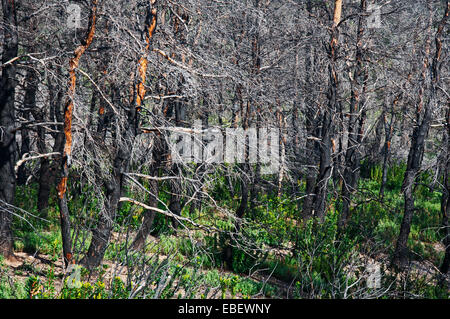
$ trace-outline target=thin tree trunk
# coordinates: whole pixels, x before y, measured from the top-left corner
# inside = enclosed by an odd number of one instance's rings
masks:
[[[68,99],[65,105],[64,112],[64,128],[63,126],[65,140],[64,145],[64,149],[62,150],[61,177],[57,187],[59,201],[60,217],[62,237],[64,262],[66,266],[73,261],[72,246],[70,230],[70,219],[66,193],[67,189],[67,181],[69,173],[69,166],[71,158],[72,136],[72,119],[74,104],[74,99],[76,87],[76,69],[83,54],[93,41],[97,17],[97,8],[98,0],[92,0],[92,5],[88,31],[85,38],[80,46],[77,47],[74,52],[74,56],[69,63],[69,73],[70,77],[69,86]]]
[[[30,118],[30,114],[36,106],[36,102],[37,80],[35,70],[31,69],[27,71],[26,80],[26,84],[22,115],[22,117],[29,121]],[[21,129],[21,146],[19,158],[22,158],[26,154],[30,152],[30,135],[28,129]],[[19,168],[17,181],[18,185],[23,185],[26,183],[27,179],[29,173],[26,165],[21,165]]]
[[[47,218],[47,215],[51,190],[55,185],[57,177],[58,168],[60,167],[60,163],[61,157],[53,161],[47,158],[42,158],[40,162],[39,177],[38,200],[37,204],[39,212],[42,218]],[[50,121],[64,122],[64,117],[61,102],[63,98],[63,92],[59,91],[55,97],[54,94],[54,88],[49,78],[48,82],[50,115]],[[46,144],[46,135],[45,128],[38,126],[37,130],[38,134],[37,146],[40,153],[47,153]],[[63,149],[64,139],[64,133],[59,130],[52,136],[54,137],[53,152],[59,152]],[[34,118],[38,121],[44,121],[45,119],[44,114],[37,109],[33,114]]]
[[[447,121],[446,123],[447,129],[445,133],[444,144],[447,145],[446,156],[446,160],[443,166],[443,192],[441,202],[442,224],[444,235],[443,242],[445,249],[445,254],[443,262],[439,270],[444,274],[448,274],[450,270],[450,179],[449,175],[450,169],[450,100],[447,107],[447,116],[446,114]]]
[[[363,61],[363,48],[364,18],[361,14],[358,21],[358,25],[356,49],[356,64],[353,75],[350,105],[350,110],[348,126],[348,142],[345,157],[345,165],[341,196],[342,198],[342,210],[339,221],[339,225],[341,228],[346,226],[349,219],[351,201],[354,193],[358,185],[359,175],[360,157],[359,148],[362,135],[357,128],[358,119],[364,121],[364,112],[359,114],[364,104],[364,99],[367,76],[367,72],[364,68]],[[365,0],[361,0],[360,7],[361,13],[365,13],[367,4]]]
[[[388,164],[390,152],[392,138],[394,125],[393,126],[395,114],[394,116],[395,107],[400,99],[401,95],[399,95],[394,99],[391,114],[391,118],[388,124],[387,117],[387,110],[383,110],[383,121],[385,132],[385,139],[383,147],[383,160],[382,175],[380,188],[379,192],[379,196],[382,201],[384,197],[385,186],[387,182]]]

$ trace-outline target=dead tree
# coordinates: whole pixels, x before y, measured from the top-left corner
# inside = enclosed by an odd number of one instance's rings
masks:
[[[132,144],[138,132],[137,128],[138,124],[138,115],[143,106],[146,92],[146,88],[148,61],[148,55],[150,51],[153,35],[157,25],[157,10],[155,4],[157,0],[150,0],[147,7],[147,13],[145,21],[145,44],[144,51],[138,62],[138,79],[133,91],[134,93],[131,104],[127,109],[123,140],[116,147],[117,150],[114,156],[112,172],[111,178],[105,182],[106,193],[105,204],[105,210],[101,212],[97,226],[92,233],[93,237],[87,253],[81,261],[88,269],[96,268],[102,261],[111,236],[111,232],[114,224],[125,179],[124,173],[128,168],[131,158],[131,152]],[[114,91],[116,96],[115,102],[120,103],[120,91],[118,87],[114,87]]]
[[[332,136],[334,124],[334,116],[339,108],[338,87],[338,76],[336,68],[339,33],[339,24],[341,20],[342,6],[342,0],[335,0],[334,6],[333,23],[331,29],[331,37],[329,47],[329,64],[328,69],[329,73],[328,104],[326,108],[322,111],[322,117],[320,137],[321,139],[319,147],[320,153],[320,162],[319,173],[317,177],[314,193],[315,194],[313,206],[314,212],[314,216],[322,220],[324,219],[326,212],[326,206],[328,191],[328,182],[332,175],[333,166],[332,157],[333,145]]]
[[[438,102],[436,97],[439,78],[439,68],[442,50],[441,37],[448,18],[450,6],[450,2],[447,1],[447,5],[444,16],[440,22],[435,35],[436,48],[432,63],[430,68],[429,58],[431,42],[431,38],[429,35],[426,43],[425,54],[422,71],[422,84],[417,105],[416,114],[416,125],[413,130],[412,139],[407,162],[407,166],[403,182],[402,189],[405,201],[404,206],[404,213],[393,259],[393,264],[401,267],[407,264],[408,260],[408,252],[407,243],[410,231],[412,218],[415,210],[414,201],[414,187],[417,176],[420,171],[423,158],[425,140],[427,136],[432,118],[432,112]],[[432,25],[432,13],[431,2],[428,3],[430,18],[428,30],[430,35]],[[425,93],[428,93],[428,99],[425,99]],[[426,87],[429,92],[424,92]]]
[[[18,54],[18,34],[17,30],[16,5],[14,0],[2,0],[2,5],[4,29],[4,38],[2,60],[2,75],[0,79],[0,254],[6,257],[11,257],[13,254],[13,240],[11,226],[13,216],[8,205],[13,205],[15,196],[16,182],[14,167],[16,152],[15,125],[15,112],[14,108],[16,84],[16,67],[15,60]]]
[[[362,109],[365,102],[365,94],[367,78],[367,72],[363,60],[363,38],[365,19],[363,15],[366,10],[367,4],[366,0],[361,0],[360,7],[360,15],[358,21],[358,27],[356,41],[356,63],[351,84],[351,91],[350,108],[348,124],[348,139],[347,148],[345,154],[345,164],[341,196],[342,198],[342,210],[339,222],[339,227],[344,227],[348,221],[350,212],[351,198],[356,190],[359,178],[359,170],[361,157],[359,148],[361,144],[363,134],[362,130],[366,112]]]
[[[76,88],[76,72],[81,58],[84,53],[91,44],[94,38],[97,15],[97,10],[98,0],[92,0],[91,5],[91,11],[87,33],[81,44],[74,50],[74,55],[69,62],[69,89],[67,101],[64,110],[64,124],[63,128],[64,134],[64,143],[62,152],[61,170],[61,174],[59,182],[57,186],[58,197],[58,201],[60,212],[61,231],[62,235],[64,261],[66,266],[72,261],[72,246],[70,230],[70,219],[66,193],[67,189],[67,183],[69,172],[69,167],[71,158],[72,138],[72,119],[74,107],[74,100]]]

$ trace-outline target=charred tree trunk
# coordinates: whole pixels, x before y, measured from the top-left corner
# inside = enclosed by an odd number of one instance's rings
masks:
[[[138,124],[138,116],[143,104],[146,92],[145,86],[147,78],[147,72],[148,62],[147,57],[150,50],[151,42],[157,23],[157,11],[154,5],[157,0],[150,0],[147,9],[147,15],[145,23],[145,38],[146,44],[144,52],[138,63],[138,82],[134,89],[133,103],[128,109],[124,140],[117,145],[117,152],[114,158],[112,176],[111,180],[105,182],[106,194],[105,210],[101,212],[97,226],[97,228],[93,230],[91,243],[87,253],[82,260],[81,263],[91,270],[99,265],[102,261],[111,236],[112,230],[118,209],[125,178],[123,174],[128,168],[131,157],[131,149],[135,138],[137,134]],[[119,103],[120,95],[116,87],[116,99]]]
[[[147,237],[151,233],[154,219],[156,213],[151,210],[145,210],[143,213],[143,221],[132,243],[131,248],[135,250],[139,250],[143,248],[145,244]],[[148,205],[152,207],[158,207],[158,200],[159,188],[158,181],[154,180],[149,180],[149,187],[150,197],[148,201]],[[150,176],[156,176],[160,166],[161,160],[161,150],[159,146],[162,144],[157,141],[154,146],[153,157],[155,160],[150,170]],[[160,136],[155,138],[161,138]]]
[[[15,62],[11,60],[16,58],[18,53],[18,38],[16,13],[14,0],[2,0],[2,5],[4,29],[4,38],[2,60],[2,75],[0,81],[0,129],[1,133],[0,142],[0,254],[6,257],[12,257],[13,253],[13,240],[11,227],[12,221],[12,215],[10,209],[6,204],[14,204],[16,181],[14,167],[16,148],[16,143],[14,130],[15,118],[14,104],[15,100],[16,76],[16,67]]]
[[[425,55],[422,72],[422,79],[423,81],[419,95],[419,100],[418,107],[416,111],[417,119],[416,117],[417,126],[414,127],[408,159],[407,166],[402,187],[405,203],[404,204],[404,213],[393,259],[393,264],[401,267],[407,264],[408,260],[408,254],[407,241],[410,233],[411,223],[415,208],[414,201],[414,184],[421,167],[423,157],[425,140],[429,129],[432,118],[432,111],[436,103],[436,96],[437,83],[439,80],[439,67],[442,50],[441,36],[449,14],[450,4],[447,0],[447,6],[444,16],[439,25],[435,37],[436,49],[430,71],[429,69],[430,37],[428,38],[426,46]],[[424,94],[425,86],[429,88],[428,100],[426,101],[422,119],[421,115],[424,102]],[[428,3],[430,15],[429,30],[429,34],[431,33],[432,19],[432,11],[431,4]]]
[[[388,124],[387,116],[387,112],[386,108],[383,112],[383,121],[385,132],[385,139],[383,147],[383,159],[382,176],[379,194],[380,199],[383,200],[385,187],[387,180],[388,167],[388,163],[390,155],[391,142],[393,133],[394,124],[394,120],[395,114],[394,116],[395,107],[400,99],[401,95],[398,95],[394,100],[391,112],[391,116]]]
[[[30,117],[30,114],[34,109],[36,105],[36,101],[37,81],[36,77],[35,70],[28,70],[26,77],[26,84],[22,115],[23,118],[29,121]],[[19,157],[21,158],[26,154],[30,152],[30,137],[29,130],[25,128],[21,129],[21,144],[20,153]],[[17,181],[18,185],[23,185],[26,183],[29,172],[28,173],[26,165],[22,165],[19,167]]]
[[[351,82],[352,87],[350,105],[350,111],[348,125],[348,141],[345,156],[345,165],[343,177],[342,191],[341,195],[342,199],[342,210],[339,221],[339,227],[345,227],[349,219],[352,197],[358,185],[359,176],[360,156],[359,148],[362,137],[362,133],[358,128],[358,120],[364,122],[364,112],[360,113],[364,103],[365,87],[365,83],[367,79],[367,72],[364,68],[363,61],[363,48],[364,18],[360,16],[358,23],[356,50],[356,65],[354,71],[353,78]],[[366,12],[366,0],[361,0],[360,9],[361,13]]]
[[[97,8],[98,0],[92,0],[92,6],[88,30],[85,38],[80,46],[78,46],[74,52],[74,56],[69,63],[69,73],[70,77],[69,86],[68,99],[65,105],[64,112],[64,147],[62,151],[61,172],[61,176],[57,188],[59,201],[60,217],[62,237],[64,262],[66,266],[73,261],[72,246],[70,230],[70,219],[66,193],[67,189],[67,181],[69,173],[69,167],[71,159],[72,135],[72,119],[74,104],[74,99],[76,87],[76,69],[83,54],[93,41],[97,17]]]
[[[442,226],[444,234],[443,243],[445,247],[445,254],[443,262],[440,268],[441,273],[448,274],[450,270],[450,178],[449,174],[450,170],[450,102],[447,107],[447,115],[446,130],[444,140],[444,145],[447,144],[446,156],[445,161],[443,165],[443,192],[441,200]]]
[[[37,204],[39,212],[42,218],[47,218],[47,214],[50,196],[52,188],[55,186],[58,168],[60,167],[60,158],[52,161],[49,158],[43,157],[40,162],[39,177],[38,200]],[[60,123],[64,123],[64,116],[61,103],[63,96],[63,92],[59,91],[55,97],[54,90],[55,90],[49,78],[48,82],[50,115],[51,122],[55,120]],[[46,142],[46,135],[45,128],[38,126],[37,131],[38,138],[37,142],[37,146],[40,153],[47,153]],[[64,133],[59,131],[53,134],[54,139],[53,152],[57,152],[63,150],[64,138]],[[37,109],[33,114],[33,115],[36,120],[41,122],[45,121],[45,117],[43,113]]]
[[[328,191],[328,183],[332,174],[333,166],[332,158],[333,144],[331,136],[334,126],[333,116],[339,108],[338,91],[338,77],[336,69],[337,51],[338,45],[339,31],[338,27],[341,20],[342,6],[342,0],[335,0],[334,9],[333,22],[329,51],[330,62],[329,65],[329,76],[328,103],[327,109],[323,110],[321,129],[321,140],[319,148],[320,152],[320,163],[319,172],[314,192],[315,196],[313,206],[314,212],[314,216],[323,221],[326,211],[326,206]]]
[[[111,233],[118,208],[123,182],[123,171],[127,169],[130,158],[131,146],[127,146],[127,142],[125,142],[125,145],[120,146],[113,163],[112,179],[106,182],[105,181],[106,197],[104,210],[100,214],[97,226],[92,232],[92,239],[87,253],[81,261],[81,263],[91,270],[96,267],[99,266],[103,258],[111,236]],[[128,122],[128,132],[126,141],[129,141],[133,136],[134,127],[131,127],[134,121]],[[135,108],[131,108],[130,113],[135,113]],[[130,118],[133,118],[134,116],[130,114]]]

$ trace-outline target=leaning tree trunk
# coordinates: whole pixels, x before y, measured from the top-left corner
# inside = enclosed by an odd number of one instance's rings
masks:
[[[155,216],[155,212],[151,210],[145,210],[143,213],[143,219],[142,224],[139,229],[135,237],[131,246],[132,249],[137,250],[142,249],[145,245],[146,240],[151,232]],[[154,139],[154,143],[152,152],[153,162],[149,172],[151,176],[157,176],[159,170],[161,165],[163,156],[167,153],[166,144],[164,139],[160,132],[156,132]],[[153,179],[149,181],[149,188],[150,196],[148,201],[148,205],[152,207],[158,207],[158,203],[159,185],[157,180]]]
[[[0,255],[10,258],[13,254],[13,240],[11,227],[12,219],[11,208],[7,206],[14,204],[14,200],[16,181],[14,170],[14,165],[16,149],[16,144],[14,128],[15,122],[15,113],[14,109],[16,78],[16,66],[13,59],[17,57],[18,51],[18,42],[17,23],[14,0],[2,0],[2,5],[4,29],[4,38],[2,60],[2,75],[0,81],[0,183]]]
[[[72,136],[72,118],[74,106],[74,100],[76,85],[76,70],[83,54],[93,41],[97,17],[97,8],[98,0],[92,0],[92,6],[88,30],[86,36],[81,45],[76,48],[74,52],[74,56],[69,62],[69,77],[70,75],[69,86],[68,99],[65,105],[64,112],[64,124],[63,128],[64,132],[64,147],[62,151],[61,172],[60,180],[57,186],[58,197],[58,201],[60,212],[61,231],[62,235],[63,251],[64,262],[66,266],[72,262],[72,247],[70,229],[70,219],[66,193],[67,189],[67,181],[69,173],[69,166],[71,158]]]
[[[409,236],[413,214],[415,210],[413,188],[422,163],[425,139],[428,133],[432,117],[432,111],[436,103],[436,97],[437,83],[439,80],[439,68],[442,50],[441,35],[449,14],[450,3],[447,0],[447,7],[443,18],[440,23],[435,36],[436,49],[430,71],[428,59],[430,51],[430,36],[427,41],[426,49],[422,72],[422,79],[423,81],[419,95],[419,100],[418,107],[416,111],[418,125],[414,129],[408,158],[407,167],[404,178],[402,189],[404,196],[404,214],[400,229],[400,233],[397,242],[392,264],[402,267],[408,263],[408,254],[407,241]],[[425,105],[423,118],[420,120],[424,98],[424,91],[426,86],[430,87],[427,101]],[[431,34],[432,18],[432,11],[431,4],[428,3],[430,15],[429,30]]]

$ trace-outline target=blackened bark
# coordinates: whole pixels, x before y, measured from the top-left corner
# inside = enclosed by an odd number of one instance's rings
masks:
[[[447,110],[446,119],[447,117],[446,127],[447,127],[444,138],[444,142],[446,141],[447,148],[446,153],[446,160],[443,165],[443,192],[441,200],[442,226],[444,235],[443,242],[445,249],[445,254],[444,259],[440,268],[441,273],[448,274],[450,270],[450,178],[449,174],[450,170],[450,101]]]
[[[59,157],[53,161],[45,157],[40,160],[38,198],[37,206],[41,217],[47,218],[48,212],[49,202],[51,191],[54,188],[56,181],[58,169],[60,166],[60,157]],[[62,107],[63,92],[59,91],[55,97],[53,84],[52,83],[49,78],[48,83],[49,95],[50,117],[51,122],[55,120],[60,123],[64,122],[64,117]],[[37,143],[38,151],[43,154],[47,153],[46,138],[46,131],[42,126],[38,126],[37,131],[38,138]],[[53,134],[54,139],[53,152],[61,152],[64,144],[64,133],[59,130]],[[45,121],[44,113],[36,109],[33,115],[36,120],[41,122]]]
[[[352,87],[351,91],[350,110],[348,125],[348,141],[345,156],[345,166],[343,176],[342,191],[341,195],[342,199],[342,211],[339,220],[339,227],[345,227],[350,217],[350,207],[353,195],[358,185],[360,160],[361,158],[359,148],[362,136],[361,127],[358,130],[358,122],[364,122],[365,112],[359,113],[364,104],[365,86],[365,82],[367,79],[367,72],[364,68],[363,61],[363,47],[364,19],[361,15],[358,21],[358,27],[356,43],[356,65],[354,71],[353,78],[351,82]],[[361,0],[360,7],[361,14],[366,11],[366,0]]]
[[[398,95],[394,100],[393,105],[391,111],[391,116],[388,124],[387,115],[387,111],[388,110],[384,109],[382,117],[385,131],[385,139],[383,147],[383,159],[382,176],[379,194],[380,199],[383,200],[385,187],[387,180],[388,167],[388,163],[390,155],[391,143],[393,133],[393,129],[394,117],[395,117],[394,113],[395,107],[400,99],[401,95]]]
[[[106,193],[105,209],[100,214],[97,228],[92,231],[92,240],[87,253],[81,262],[84,265],[90,270],[100,265],[103,258],[110,239],[113,226],[118,208],[119,199],[120,199],[123,181],[123,177],[122,172],[126,170],[128,166],[130,158],[131,148],[128,143],[123,143],[120,147],[113,163],[113,178],[105,183]],[[128,126],[128,137],[132,137],[134,130],[130,125],[132,121],[129,121]],[[136,109],[130,108],[131,109],[130,113],[134,113]],[[130,114],[130,118],[134,118],[135,114]]]
[[[63,255],[65,266],[72,262],[73,255],[72,250],[72,244],[70,230],[70,220],[67,197],[67,184],[69,173],[69,168],[71,160],[72,142],[72,119],[74,107],[74,101],[76,86],[76,68],[78,67],[81,57],[91,44],[94,37],[97,18],[97,10],[98,0],[92,0],[92,6],[89,21],[89,26],[86,35],[81,44],[74,50],[74,54],[69,63],[69,85],[68,98],[65,104],[64,111],[64,124],[63,128],[64,134],[64,146],[62,152],[62,157],[59,182],[57,186],[60,216],[63,251]]]
[[[393,260],[394,264],[401,266],[406,265],[408,261],[408,255],[407,242],[410,231],[411,223],[414,211],[415,211],[413,190],[416,178],[417,175],[420,169],[423,157],[425,139],[428,133],[429,126],[431,121],[431,111],[429,106],[426,106],[424,117],[420,125],[414,128],[411,145],[408,157],[407,169],[405,173],[402,189],[404,196],[404,214],[400,229],[400,233],[398,238]]]
[[[80,262],[91,270],[99,265],[102,261],[110,239],[117,212],[120,207],[119,202],[123,189],[125,177],[123,173],[127,171],[131,158],[131,154],[133,142],[138,132],[139,116],[144,100],[146,91],[145,85],[147,78],[147,69],[148,63],[147,56],[150,48],[152,37],[156,27],[157,21],[157,11],[154,5],[157,0],[152,0],[147,8],[147,15],[145,25],[145,36],[146,44],[145,51],[139,62],[139,78],[134,89],[134,94],[132,103],[128,106],[127,117],[123,139],[116,147],[117,151],[114,158],[113,165],[112,178],[105,182],[106,194],[105,208],[100,214],[96,229],[92,231],[92,240],[87,253]],[[114,102],[117,106],[121,104],[119,88],[113,88],[114,96]]]
[[[316,154],[319,150],[319,145],[314,139],[318,138],[320,133],[318,129],[318,123],[315,116],[316,110],[313,109],[313,105],[314,101],[310,94],[304,94],[305,118],[305,124],[308,137],[306,143],[306,150],[307,152],[306,161],[308,165],[306,175],[306,180],[305,199],[303,200],[301,217],[304,221],[310,218],[313,212],[314,192],[316,181],[316,172],[314,167],[317,163]],[[305,92],[311,92],[312,91],[313,84],[311,80],[313,76],[314,55],[312,51],[313,47],[311,44],[311,40],[309,40],[306,47],[307,55],[305,61],[305,84],[306,82]],[[310,0],[306,4],[307,13],[312,14],[312,1]],[[313,34],[312,28],[309,28],[307,34],[307,38],[311,39]]]
[[[132,249],[137,250],[141,249],[144,247],[147,237],[151,233],[154,220],[155,216],[155,212],[151,210],[145,210],[143,213],[143,221],[141,226],[139,229],[131,246]],[[152,207],[158,207],[158,200],[159,186],[157,180],[151,180],[149,183],[149,187],[150,197],[148,201],[148,205]],[[154,169],[152,168],[149,173],[153,176],[157,173],[158,169]]]
[[[178,216],[181,216],[182,204],[181,202],[182,198],[182,194],[181,180],[175,179],[170,181],[170,190],[171,192],[169,205],[168,207],[169,211]],[[178,100],[174,102],[175,118],[175,123],[177,127],[185,127],[185,122],[186,108],[183,101]],[[173,163],[171,170],[171,175],[176,176],[179,174],[181,169],[177,163]],[[177,229],[179,224],[176,218],[172,218],[172,224],[175,230]],[[183,84],[184,80],[182,78],[178,84],[179,89]]]
[[[319,172],[314,192],[315,196],[313,205],[314,211],[314,216],[322,220],[325,218],[328,189],[328,183],[331,176],[333,168],[332,155],[333,147],[331,135],[334,128],[333,116],[339,108],[338,91],[338,75],[336,71],[336,66],[339,32],[338,26],[341,19],[342,7],[342,0],[335,0],[333,19],[333,25],[331,31],[331,36],[329,50],[329,85],[327,97],[328,97],[328,105],[323,111],[321,125],[321,141],[319,146],[320,154],[320,163]]]
[[[36,105],[36,95],[38,83],[37,82],[36,71],[31,69],[27,71],[26,80],[26,84],[25,93],[22,112],[22,117],[27,120],[30,120],[30,113],[35,109]],[[19,157],[21,158],[26,154],[30,152],[30,137],[29,130],[25,128],[22,128],[21,133],[21,144],[20,153]],[[26,165],[21,165],[19,168],[17,181],[18,185],[25,185],[29,173]]]
[[[407,242],[410,231],[412,218],[415,210],[413,189],[417,175],[421,167],[424,150],[424,144],[430,125],[432,118],[432,111],[436,103],[436,96],[437,84],[439,80],[439,68],[442,49],[442,42],[441,40],[442,32],[447,21],[450,9],[450,3],[448,0],[445,13],[438,27],[435,37],[436,46],[432,64],[430,69],[428,60],[430,51],[430,37],[427,41],[423,66],[422,75],[423,82],[419,96],[419,100],[416,120],[418,124],[414,129],[408,159],[407,166],[402,187],[405,202],[404,205],[404,214],[396,247],[393,259],[393,264],[401,267],[406,265],[408,261],[408,253]],[[424,87],[429,87],[428,99],[425,105],[423,118],[420,120],[422,107],[424,100]],[[429,32],[432,24],[432,12],[431,3],[428,3],[430,17]]]
[[[15,120],[15,113],[14,108],[16,81],[16,66],[14,62],[4,65],[9,61],[17,56],[18,52],[18,42],[17,23],[14,0],[2,0],[2,5],[4,28],[4,38],[2,60],[2,75],[0,81],[0,176],[0,254],[6,257],[11,257],[13,253],[13,240],[11,227],[12,219],[12,215],[9,208],[5,204],[14,204],[14,200],[16,181],[14,169],[14,165],[16,149],[16,143],[14,130]]]

